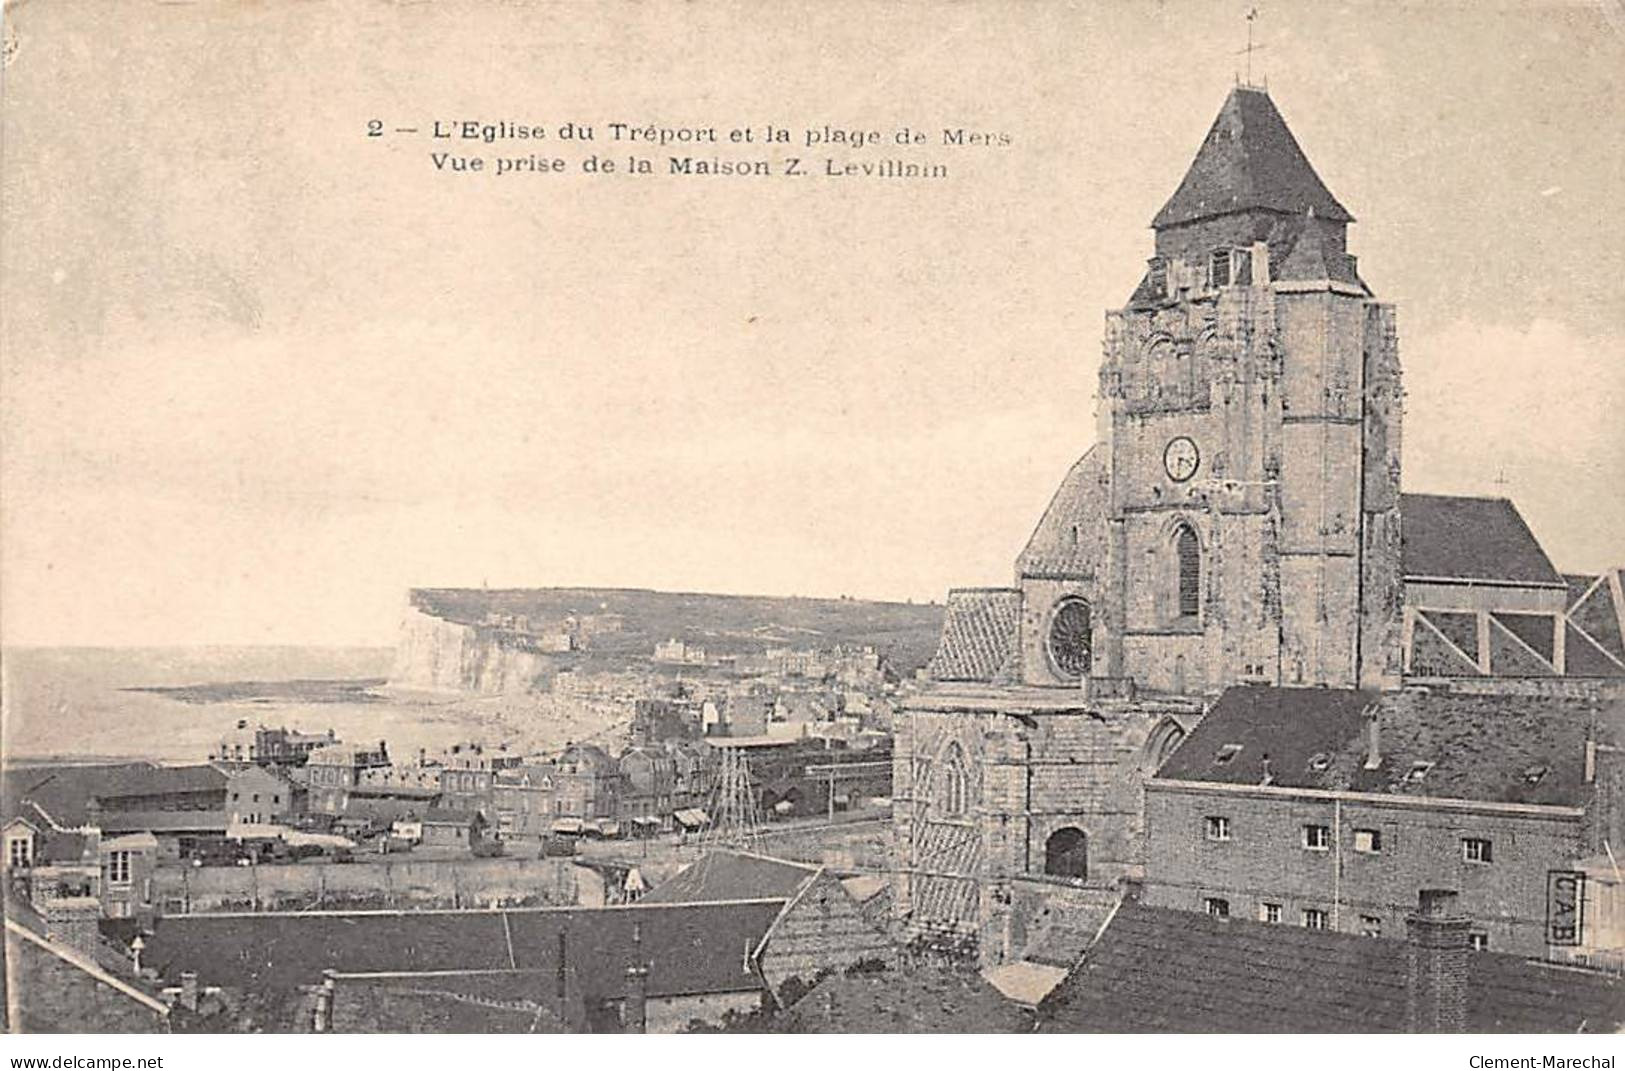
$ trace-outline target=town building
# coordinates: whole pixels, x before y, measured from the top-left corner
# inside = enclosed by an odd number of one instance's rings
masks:
[[[276,765],[261,766],[256,764],[232,770],[227,777],[225,808],[229,824],[273,824],[283,822],[303,812],[308,793],[307,786],[295,783]]]
[[[590,744],[572,744],[553,760],[529,761],[497,774],[493,795],[497,829],[503,838],[544,836],[552,832],[580,833],[589,826],[602,833],[605,823],[613,823],[619,818],[621,773],[615,760],[600,747]]]
[[[1619,840],[1609,805],[1621,797],[1618,745],[1625,740],[1625,696],[1607,699],[1467,695],[1414,689],[1400,692],[1243,686],[1229,689],[1145,787],[1146,904],[1373,937],[1402,938],[1418,887],[1457,890],[1456,912],[1471,919],[1474,946],[1537,957],[1582,943],[1581,918],[1603,925],[1607,914],[1586,903],[1579,863]],[[1554,915],[1554,881],[1575,882],[1572,911]]]
[[[509,753],[505,745],[490,750],[478,742],[451,746],[444,758],[440,777],[441,805],[453,809],[477,811],[483,813],[494,813],[494,793],[497,776],[500,772],[515,769],[523,763],[523,756]]]
[[[303,768],[303,779],[308,789],[308,810],[318,813],[336,814],[346,810],[352,790],[365,782],[367,772],[389,767],[391,762],[385,741],[380,741],[376,749],[339,743],[331,744],[310,750]]]
[[[4,1015],[4,1029],[11,1033],[165,1033],[170,1031],[170,1005],[150,985],[104,966],[99,960],[101,951],[96,920],[99,913],[94,906],[72,917],[72,905],[58,905],[54,920],[35,913],[25,904],[7,902],[4,933],[6,970],[0,972],[0,1014]]]

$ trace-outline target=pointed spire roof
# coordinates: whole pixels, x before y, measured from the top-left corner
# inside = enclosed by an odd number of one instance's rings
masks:
[[[1156,216],[1151,226],[1158,229],[1231,212],[1266,210],[1300,215],[1312,209],[1317,218],[1345,224],[1354,220],[1318,177],[1265,90],[1239,85],[1232,90],[1177,191]]]

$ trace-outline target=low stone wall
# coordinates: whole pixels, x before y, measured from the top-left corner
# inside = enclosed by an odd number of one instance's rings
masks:
[[[153,898],[162,914],[247,910],[292,910],[415,907],[474,907],[530,905],[575,905],[578,901],[577,874],[572,860],[513,858],[433,860],[403,859],[347,864],[307,864],[228,867],[161,868],[154,876]]]

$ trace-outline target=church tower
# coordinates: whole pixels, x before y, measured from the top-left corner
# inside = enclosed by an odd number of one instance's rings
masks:
[[[1096,447],[1075,467],[1016,567],[1023,610],[1022,681],[1035,686],[1084,677],[1130,679],[1141,689],[1178,694],[1212,694],[1238,681],[1380,687],[1398,684],[1402,597],[1399,531],[1400,395],[1397,345],[1392,308],[1375,302],[1345,244],[1351,215],[1318,178],[1266,91],[1241,85],[1231,92],[1183,180],[1153,221],[1155,252],[1126,307],[1107,315]]]

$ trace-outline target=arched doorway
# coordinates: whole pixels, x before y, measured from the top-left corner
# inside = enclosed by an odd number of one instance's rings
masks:
[[[1077,827],[1063,827],[1050,835],[1046,842],[1044,874],[1075,879],[1081,881],[1087,879],[1087,834]]]

